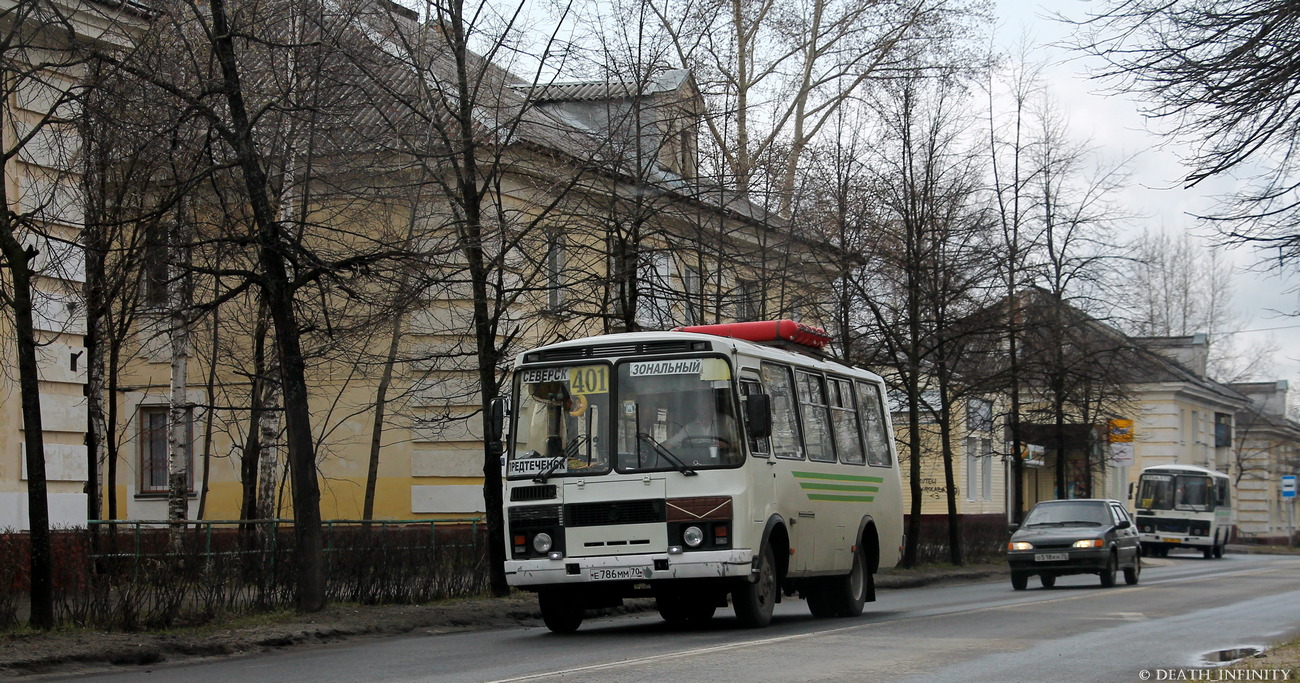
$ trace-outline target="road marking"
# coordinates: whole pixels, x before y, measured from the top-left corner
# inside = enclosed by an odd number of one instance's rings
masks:
[[[692,657],[697,655],[806,639],[814,637],[870,628],[908,620],[926,619],[957,614],[972,614],[980,612],[1020,608],[1030,604],[1044,604],[1114,595],[1112,591],[1101,590],[1082,594],[1038,599],[1033,595],[1010,602],[980,607],[949,609],[931,613],[920,613],[910,616],[901,616],[893,619],[811,632],[746,641],[653,655],[637,658],[538,673],[496,680],[486,683],[512,683],[605,670]],[[1292,568],[1263,568],[1241,570],[1198,576],[1166,579],[1125,587],[1127,591],[1145,590],[1154,585],[1169,583],[1203,581],[1232,575],[1277,573]],[[1116,613],[1136,615],[1141,618],[1125,620],[1136,621],[1147,620],[1139,613]]]

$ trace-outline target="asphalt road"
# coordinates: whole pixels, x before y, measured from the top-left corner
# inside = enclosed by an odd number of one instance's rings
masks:
[[[1205,654],[1245,646],[1262,646],[1300,631],[1300,556],[1230,555],[1219,561],[1187,555],[1147,560],[1139,585],[1102,589],[1094,576],[1062,577],[1054,589],[1042,589],[1034,578],[1029,591],[1015,592],[1006,581],[882,592],[859,619],[813,620],[802,601],[787,598],[766,630],[737,629],[730,610],[722,610],[707,629],[673,629],[652,614],[588,620],[576,635],[558,636],[537,628],[355,641],[332,646],[87,677],[99,681],[312,681],[566,682],[785,681],[1140,681],[1143,670],[1151,680],[1178,680],[1177,672],[1203,665]]]

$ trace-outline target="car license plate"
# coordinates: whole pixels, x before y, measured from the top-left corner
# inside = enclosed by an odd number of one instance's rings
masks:
[[[1178,538],[1166,537],[1161,539],[1164,543],[1180,543],[1182,539]]]
[[[1064,561],[1069,559],[1069,553],[1041,553],[1034,556],[1035,561],[1039,562],[1058,561]]]
[[[633,580],[648,579],[650,575],[650,569],[647,567],[626,567],[622,568],[593,568],[589,570],[589,576],[590,580]]]

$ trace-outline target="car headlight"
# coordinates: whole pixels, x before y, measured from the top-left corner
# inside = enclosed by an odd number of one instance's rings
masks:
[[[533,537],[532,545],[535,551],[539,553],[546,553],[553,547],[553,541],[550,535],[544,532],[540,532]]]
[[[1101,539],[1087,539],[1076,541],[1073,545],[1074,548],[1098,548],[1104,546],[1104,541]]]
[[[1022,542],[1008,542],[1007,549],[1012,551],[1021,550],[1032,550],[1033,546],[1032,543],[1020,541]]]
[[[701,545],[704,539],[704,532],[697,526],[690,526],[685,529],[683,533],[683,541],[688,547],[695,548]]]

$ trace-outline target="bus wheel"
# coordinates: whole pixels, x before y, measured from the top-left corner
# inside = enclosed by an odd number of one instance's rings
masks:
[[[843,576],[832,577],[826,580],[824,595],[832,616],[841,617],[858,617],[862,612],[866,601],[869,577],[863,549],[860,545],[854,553],[851,571]]]
[[[571,633],[577,630],[583,621],[584,615],[583,607],[564,591],[555,589],[539,591],[538,596],[540,609],[543,620],[548,629],[556,633]]]
[[[774,556],[770,545],[763,547],[759,560],[756,581],[746,581],[732,591],[732,601],[737,618],[742,626],[749,628],[763,627],[770,623],[777,598],[778,585]]]
[[[1225,552],[1226,547],[1226,543],[1215,546],[1214,555],[1216,559],[1221,559]]]
[[[1208,560],[1209,559],[1213,559],[1215,554],[1212,546],[1203,548],[1203,558]]]

